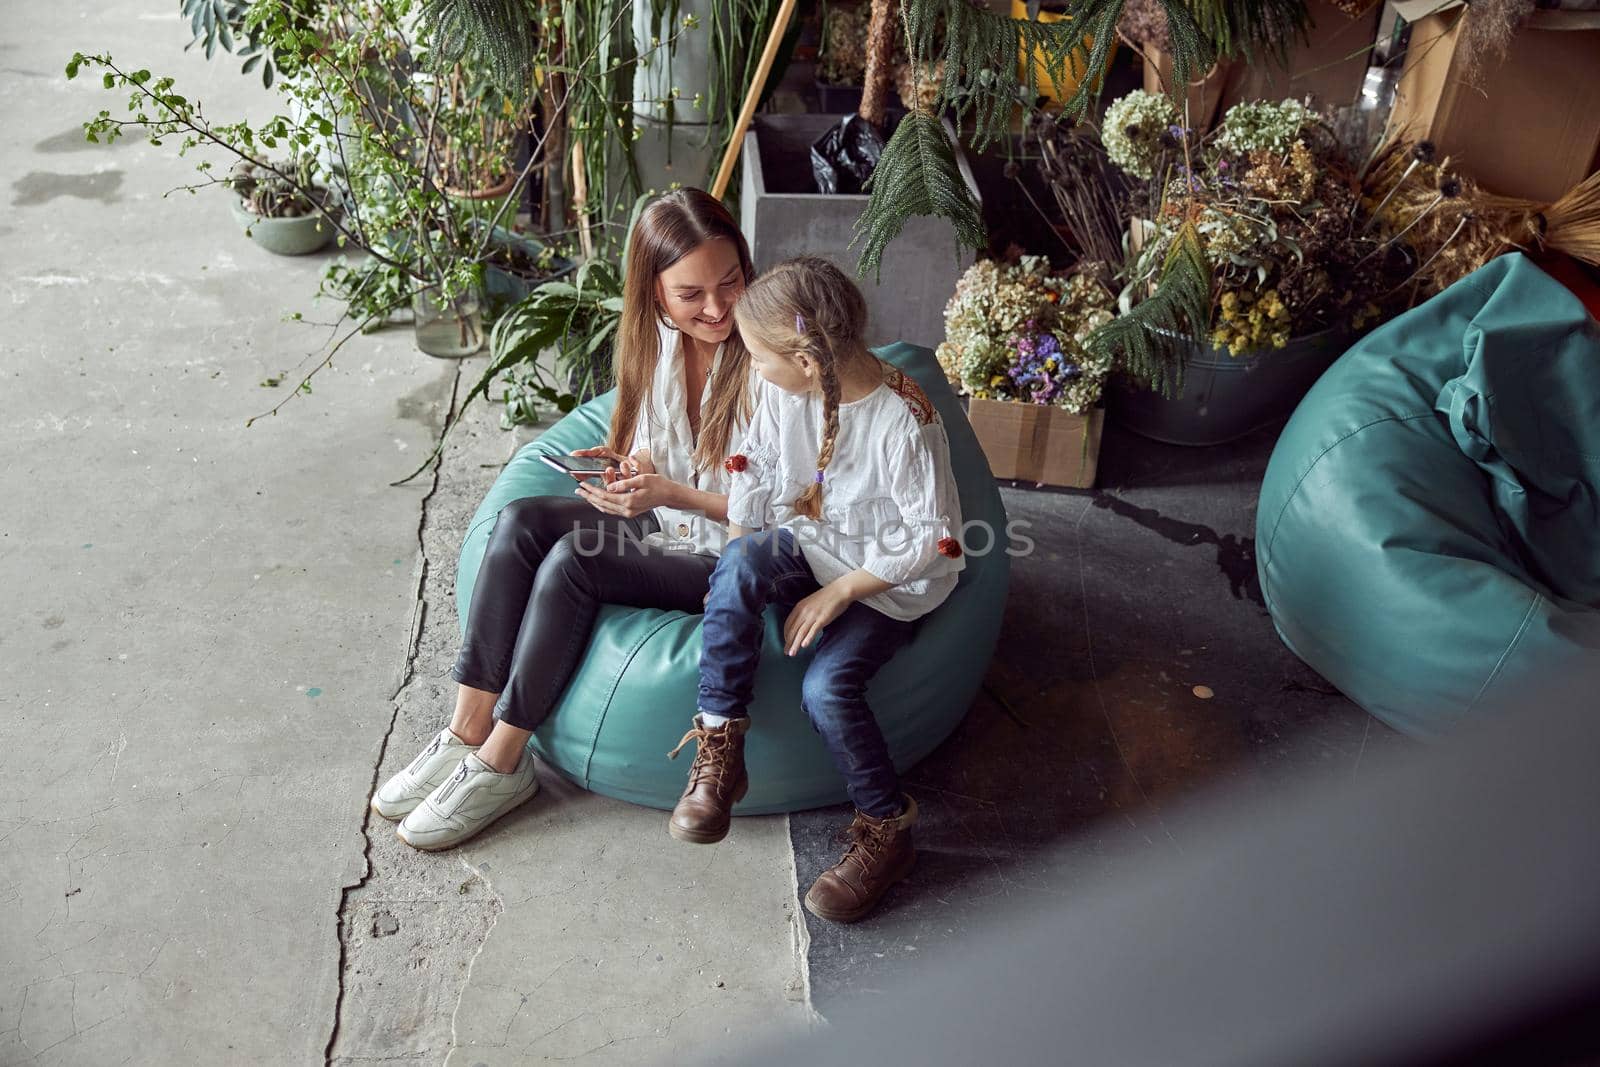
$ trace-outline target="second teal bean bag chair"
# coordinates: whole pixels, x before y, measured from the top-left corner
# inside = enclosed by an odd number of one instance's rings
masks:
[[[634,803],[669,810],[686,783],[689,753],[672,762],[666,756],[690,726],[697,694],[701,619],[699,615],[603,605],[587,656],[550,717],[535,732],[531,745],[544,761],[587,789]],[[965,523],[986,522],[998,539],[993,551],[982,555],[983,534],[969,534],[967,565],[954,592],[941,607],[921,621],[915,639],[874,678],[869,695],[898,768],[904,770],[924,757],[956,728],[976,696],[998,639],[1009,581],[1005,511],[983,453],[931,350],[899,343],[877,353],[915,378],[938,407],[947,429]],[[792,660],[781,654],[781,621],[770,612],[746,752],[751,787],[735,813],[758,814],[797,810],[845,801],[844,783],[798,702],[806,653]],[[601,443],[606,435],[615,394],[609,392],[575,410],[511,459],[472,518],[460,555],[455,589],[462,627],[494,518],[510,501],[527,496],[572,492],[570,479],[552,470],[537,457]]]
[[[1366,337],[1339,360],[1309,392],[1287,425],[1268,465],[1257,514],[1257,564],[1263,595],[1278,631],[1291,650],[1369,712],[1406,734],[1433,739],[1474,718],[1510,714],[1558,686],[1564,692],[1600,693],[1600,327],[1571,293],[1518,253],[1497,260]]]

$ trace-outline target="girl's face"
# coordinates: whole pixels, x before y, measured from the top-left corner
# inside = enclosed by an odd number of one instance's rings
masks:
[[[804,393],[812,390],[816,381],[816,368],[804,354],[788,355],[773,352],[754,339],[746,336],[745,344],[750,354],[751,366],[763,379],[780,388],[792,393]]]
[[[657,301],[669,320],[682,332],[700,341],[714,345],[726,341],[734,329],[733,306],[744,290],[745,282],[737,249],[730,240],[714,239],[705,242],[657,275]]]

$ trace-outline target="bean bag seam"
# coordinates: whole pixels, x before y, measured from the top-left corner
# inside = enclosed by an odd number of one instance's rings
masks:
[[[610,711],[616,692],[627,669],[641,650],[654,636],[680,616],[678,612],[666,612],[660,623],[648,631],[628,652],[616,670],[600,714],[596,716],[586,758],[582,783],[585,789],[589,788],[592,763],[604,723]]]
[[[1528,608],[1515,633],[1476,695],[1463,713],[1463,717],[1472,713],[1476,708],[1501,671],[1505,663],[1517,646],[1530,625],[1536,610],[1545,599],[1542,593],[1534,591]]]
[[[1432,417],[1435,413],[1430,411],[1408,415],[1389,415],[1373,420],[1358,427],[1331,443],[1316,456],[1298,478],[1287,496],[1273,525],[1264,554],[1260,557],[1265,565],[1262,569],[1264,578],[1265,572],[1270,565],[1277,532],[1289,507],[1304,481],[1326,455],[1343,443],[1369,428],[1385,423],[1414,421]],[[1263,598],[1268,596],[1267,583],[1263,581]]]
[[[463,548],[479,529],[490,523],[497,518],[499,514],[504,508],[498,509],[491,515],[470,526],[463,538],[462,542]]]

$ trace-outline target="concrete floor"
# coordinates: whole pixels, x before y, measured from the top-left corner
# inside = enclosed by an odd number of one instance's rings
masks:
[[[682,1059],[689,1050],[758,1022],[803,1025],[809,1020],[787,819],[771,817],[742,821],[739,835],[712,849],[690,848],[666,837],[664,814],[588,794],[541,767],[541,793],[486,834],[449,854],[419,854],[398,841],[387,821],[369,818],[371,875],[350,893],[345,910],[345,982],[330,1063],[442,1062],[472,1067],[554,1060],[628,1064]],[[459,646],[454,590],[455,559],[473,511],[512,449],[538,431],[501,432],[493,405],[477,405],[451,435],[439,487],[425,503],[421,537],[425,560],[418,643],[379,777],[393,774],[438,730],[455,699],[450,672]],[[482,370],[482,358],[464,364],[460,395]]]
[[[453,436],[439,474],[396,489],[481,368],[424,357],[404,329],[358,339],[276,418],[243,424],[284,397],[325,334],[281,316],[332,317],[311,304],[322,260],[273,258],[238,234],[222,191],[161,196],[194,177],[190,162],[136,140],[101,149],[81,141],[80,121],[116,101],[92,80],[67,83],[60,69],[73,50],[102,50],[177,78],[215,116],[265,117],[272,101],[231,62],[181,52],[188,35],[168,2],[34,8],[0,48],[8,150],[0,164],[11,210],[0,219],[0,585],[7,603],[0,655],[0,1064],[385,1063],[651,1062],[736,1042],[757,1023],[809,1026],[812,1011],[886,987],[908,968],[950,958],[962,934],[998,905],[1051,906],[1118,863],[1105,844],[1132,829],[1154,850],[1182,850],[1173,813],[1214,782],[1273,783],[1315,773],[1354,774],[1390,736],[1299,664],[1275,640],[1253,584],[1252,509],[1271,433],[1226,449],[1172,450],[1108,430],[1096,493],[1004,491],[1012,516],[1034,522],[1039,552],[1016,563],[1003,643],[983,697],[955,736],[907,779],[923,803],[922,865],[871,922],[846,929],[801,920],[796,895],[835,854],[841,810],[748,820],[717,849],[684,848],[662,833],[663,815],[581,793],[549,774],[540,797],[466,848],[435,857],[411,852],[364,805],[374,781],[402,766],[443,722],[453,700],[455,555],[469,516],[502,463],[530,432],[501,433],[492,406],[480,403]]]
[[[1112,425],[1103,439],[1098,487],[1092,492],[1002,488],[1010,519],[1027,522],[1037,550],[1013,561],[1011,596],[985,693],[952,737],[906,777],[906,789],[920,800],[919,867],[887,899],[872,923],[840,928],[812,919],[809,966],[814,1004],[824,1015],[845,999],[882,992],[911,969],[932,969],[966,948],[963,939],[999,914],[1020,915],[1067,906],[1084,886],[1112,876],[1145,851],[1182,854],[1185,844],[1173,816],[1219,786],[1273,796],[1282,785],[1320,776],[1355,777],[1380,752],[1405,743],[1297,660],[1277,639],[1255,578],[1254,541],[1255,498],[1278,428],[1220,447],[1194,449],[1155,444]],[[848,808],[798,813],[790,821],[801,886],[838,856],[832,833],[849,821]]]
[[[270,257],[238,233],[222,190],[162,195],[196,178],[190,161],[131,137],[109,148],[84,143],[79,123],[122,99],[61,72],[72,51],[111,50],[120,61],[169,74],[214,117],[266,117],[274,101],[232,61],[181,52],[189,34],[170,3],[120,1],[11,11],[0,55],[6,145],[0,172],[10,209],[0,220],[0,585],[7,605],[0,649],[0,1064],[411,1062],[507,1063],[548,1056],[606,1063],[673,1057],[753,1018],[806,1021],[791,855],[783,818],[764,820],[719,850],[687,850],[666,838],[660,814],[579,795],[557,782],[507,824],[460,853],[422,857],[398,846],[387,823],[364,824],[373,777],[398,769],[448,713],[455,553],[468,515],[515,443],[485,405],[457,436],[440,478],[388,487],[424,454],[461,384],[456,366],[420,354],[406,329],[357,339],[275,418],[243,424],[284,398],[326,332],[281,316],[332,317],[311,303],[323,259]]]

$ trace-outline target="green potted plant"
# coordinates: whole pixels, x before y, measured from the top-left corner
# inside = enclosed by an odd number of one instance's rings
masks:
[[[333,221],[341,210],[335,196],[314,174],[315,164],[312,157],[301,155],[287,160],[265,165],[242,161],[231,170],[227,183],[237,196],[233,203],[233,213],[243,226],[245,234],[271,253],[282,255],[303,255],[321,250],[335,237]]]
[[[468,209],[479,220],[503,218],[509,224],[516,214],[515,204],[503,211],[518,174],[513,164],[520,112],[513,100],[499,90],[487,72],[458,64],[441,78],[419,75],[425,94],[438,93],[442,100],[427,132],[445,195]]]
[[[1090,350],[1118,362],[1126,381],[1112,392],[1112,415],[1134,431],[1170,443],[1200,445],[1229,441],[1287,417],[1307,389],[1359,331],[1382,319],[1405,300],[1398,288],[1406,269],[1405,257],[1371,236],[1356,161],[1319,115],[1296,100],[1242,103],[1231,107],[1215,130],[1202,136],[1184,127],[1169,98],[1136,90],[1108,107],[1101,134],[1109,161],[1137,181],[1121,208],[1129,231],[1117,317],[1086,339]]]
[[[487,251],[483,286],[489,320],[495,322],[507,311],[534,293],[543,283],[560,278],[572,272],[577,266],[576,262],[555,245],[546,243],[531,235],[496,226]]]
[[[968,397],[968,417],[996,477],[1086,489],[1094,484],[1104,415],[1101,399],[1112,361],[1086,349],[1083,342],[1094,329],[1112,319],[1113,297],[1094,268],[1065,272],[1053,271],[1045,257],[1026,256],[1014,263],[980,260],[963,274],[945,310],[946,336],[936,355],[957,390]]]
[[[1048,85],[1075,87],[1061,104],[1064,117],[1077,118],[1092,112],[1104,72],[1119,39],[1118,28],[1128,0],[1076,0],[1069,20],[1044,22],[953,0],[873,0],[874,30],[868,41],[867,98],[861,112],[871,117],[874,55],[885,58],[888,42],[875,29],[886,20],[892,36],[903,36],[914,70],[936,70],[940,76],[931,106],[913,112],[894,130],[878,162],[871,188],[872,196],[859,220],[860,269],[869,274],[880,271],[885,251],[913,215],[937,216],[953,226],[959,243],[974,248],[986,247],[987,235],[977,201],[964,190],[953,130],[938,121],[943,116],[965,131],[967,147],[979,152],[1010,135],[1016,106],[1032,103]],[[1306,0],[1263,0],[1248,6],[1219,5],[1190,0],[1165,0],[1159,5],[1168,29],[1174,94],[1223,55],[1263,55],[1281,47],[1285,30],[1306,24]],[[1014,76],[1019,56],[1035,56],[1035,61],[1022,63],[1020,77]]]

